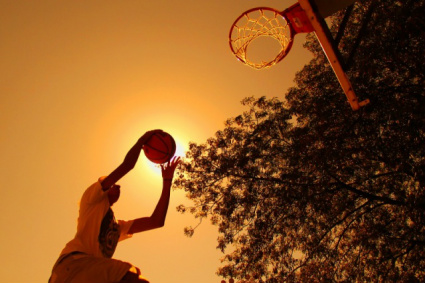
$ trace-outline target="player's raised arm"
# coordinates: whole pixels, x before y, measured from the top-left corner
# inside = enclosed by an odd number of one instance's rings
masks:
[[[133,169],[136,164],[141,151],[144,145],[150,138],[154,133],[162,130],[153,130],[145,133],[129,151],[126,156],[123,162],[111,173],[101,182],[103,190],[107,190],[131,170]]]
[[[180,157],[175,157],[170,161],[161,165],[163,181],[163,187],[161,196],[158,202],[154,211],[150,217],[135,219],[131,227],[128,232],[131,234],[145,231],[162,227],[164,224],[168,209],[170,196],[170,191],[175,170],[177,166],[180,162]]]

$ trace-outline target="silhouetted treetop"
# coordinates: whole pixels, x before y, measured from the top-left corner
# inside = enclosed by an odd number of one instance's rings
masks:
[[[203,144],[192,143],[175,183],[194,202],[192,207],[178,206],[181,212],[189,211],[198,219],[208,218],[219,230],[218,247],[225,255],[218,273],[224,277],[242,279],[248,275],[260,282],[425,282],[425,276],[425,64],[425,0],[401,1],[378,0],[356,2],[345,26],[341,25],[346,11],[341,11],[332,18],[332,35],[341,34],[339,49],[346,65],[348,75],[360,100],[370,99],[370,104],[358,111],[351,110],[334,74],[314,35],[309,35],[305,45],[315,56],[296,76],[296,86],[287,91],[285,98],[247,97],[242,102],[247,111],[238,116],[227,120],[223,128]],[[185,232],[191,236],[194,230],[190,226]]]

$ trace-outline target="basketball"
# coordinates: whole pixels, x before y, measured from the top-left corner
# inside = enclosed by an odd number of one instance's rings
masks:
[[[167,163],[174,155],[176,150],[176,144],[172,136],[166,132],[162,131],[157,131],[159,132],[154,133],[146,143],[143,147],[144,152],[147,158],[151,161],[157,164]]]

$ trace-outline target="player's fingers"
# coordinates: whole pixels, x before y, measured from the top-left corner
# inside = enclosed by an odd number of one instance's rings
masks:
[[[180,162],[180,156],[176,157],[174,157],[173,162],[173,167],[175,168]]]

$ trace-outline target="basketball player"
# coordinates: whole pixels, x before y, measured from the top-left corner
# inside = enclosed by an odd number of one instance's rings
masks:
[[[163,184],[162,194],[151,216],[128,221],[116,221],[111,207],[118,201],[120,194],[120,186],[115,183],[134,168],[143,147],[152,135],[159,130],[153,130],[145,133],[131,149],[127,154],[122,164],[106,177],[102,177],[85,191],[81,199],[76,236],[66,244],[53,268],[49,283],[149,283],[140,274],[140,270],[128,262],[112,259],[118,241],[126,239],[137,233],[161,227],[164,225],[169,203],[172,181],[175,169],[181,159],[175,157],[165,165],[161,165]]]

